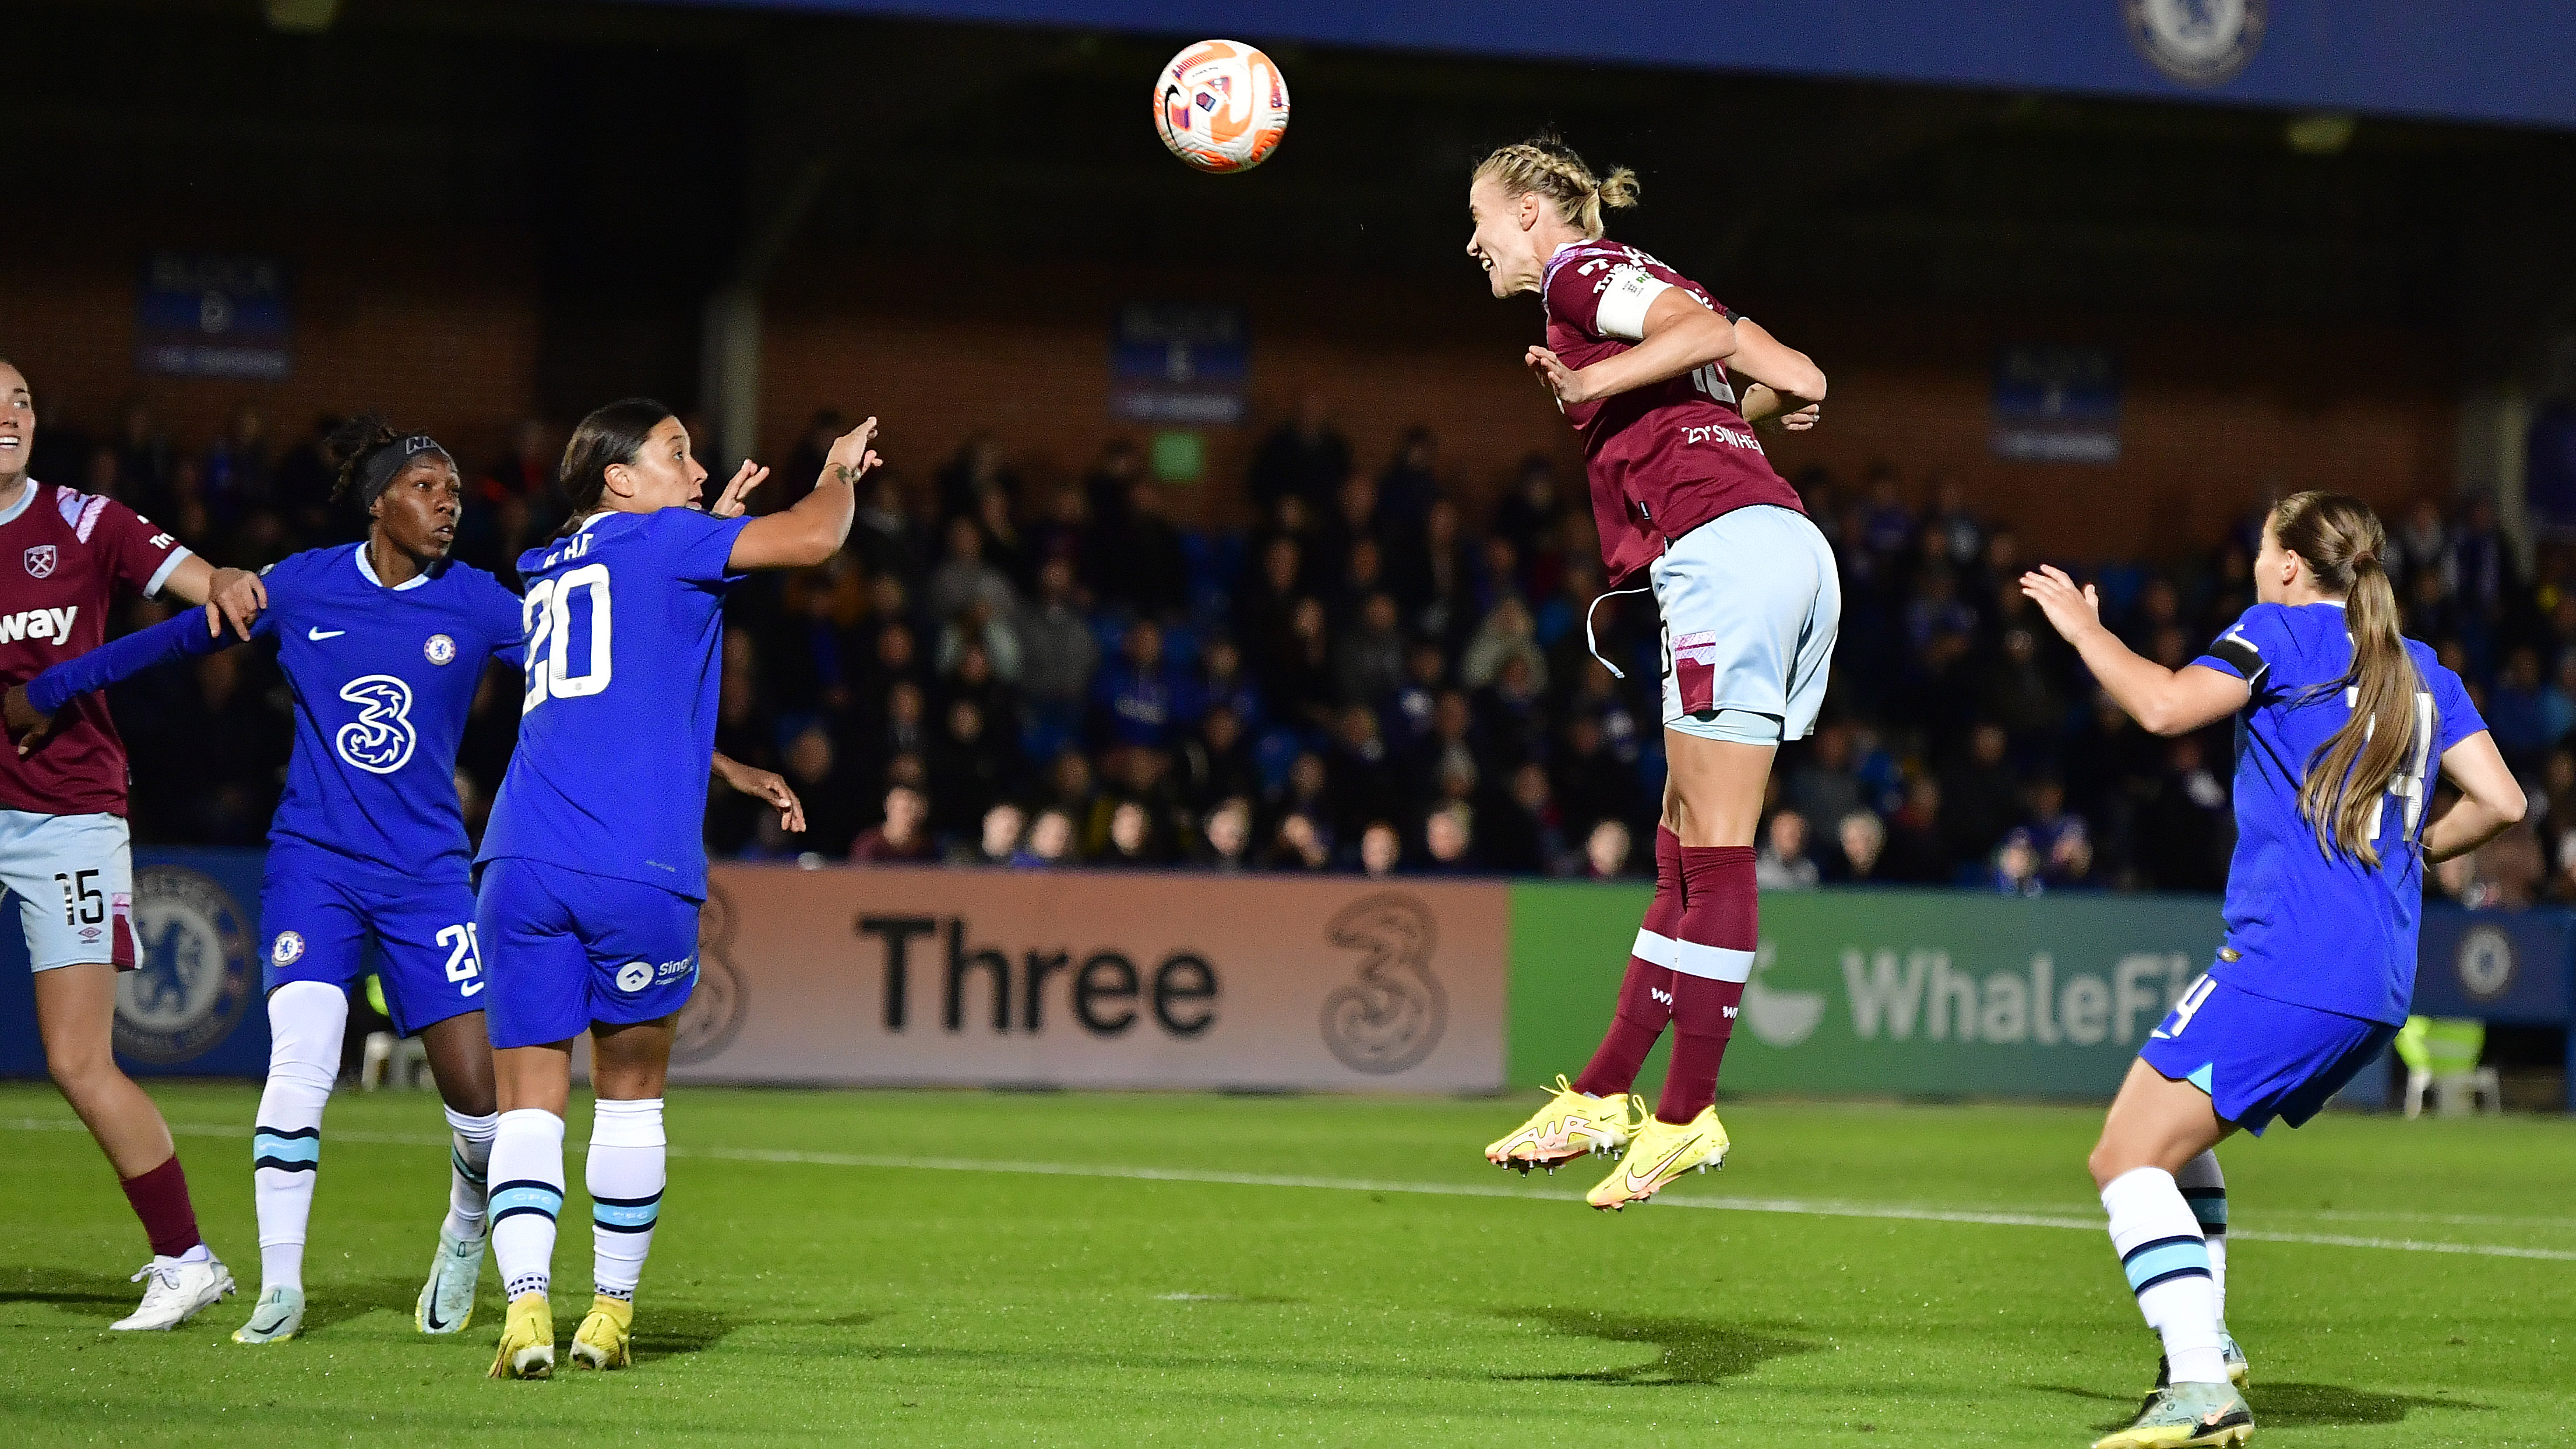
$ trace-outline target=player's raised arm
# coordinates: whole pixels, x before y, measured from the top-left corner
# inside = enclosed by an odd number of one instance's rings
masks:
[[[1759,425],[1772,420],[1777,426],[1799,432],[1813,427],[1819,420],[1828,382],[1823,373],[1807,355],[1782,343],[1752,319],[1736,318],[1733,323],[1736,349],[1729,362],[1730,371],[1749,381],[1739,405],[1746,420]]]
[[[2162,736],[2187,734],[2241,710],[2252,695],[2246,680],[2195,663],[2173,671],[2135,654],[2098,620],[2099,599],[2092,585],[2077,586],[2067,574],[2051,565],[2023,575],[2021,591],[2039,605],[2054,628],[2076,649],[2089,670],[2119,706],[2149,732]]]
[[[878,422],[873,416],[834,442],[814,490],[788,510],[752,520],[736,535],[727,563],[735,572],[816,566],[828,560],[842,547],[856,515],[856,484],[880,461],[870,447]]]
[[[205,605],[207,634],[221,634],[227,622],[245,640],[250,638],[251,625],[259,620],[259,611],[268,607],[268,588],[259,582],[259,576],[246,569],[218,568],[192,553],[171,568],[169,577],[161,581],[161,590],[185,603]]]

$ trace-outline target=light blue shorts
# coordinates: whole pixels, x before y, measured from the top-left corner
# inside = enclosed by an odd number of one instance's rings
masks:
[[[1805,514],[1774,505],[1758,505],[1729,512],[1675,539],[1649,569],[1664,634],[1663,719],[1665,727],[1704,737],[1765,746],[1801,739],[1812,732],[1823,701],[1841,608],[1838,572],[1829,544]]]
[[[132,909],[133,883],[127,820],[110,814],[54,815],[0,809],[0,885],[17,898],[33,973],[80,964],[111,964],[119,971],[134,970],[139,963]]]

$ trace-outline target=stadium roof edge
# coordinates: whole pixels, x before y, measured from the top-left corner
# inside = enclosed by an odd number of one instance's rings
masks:
[[[1876,81],[1976,86],[2576,130],[2576,6],[2516,4],[2516,0],[2452,0],[2436,6],[2342,0],[1992,0],[1974,7],[1934,0],[1638,0],[1611,8],[1538,0],[1418,0],[1399,6],[1356,0],[746,0],[651,0],[647,2],[1233,38],[1670,68],[1757,71]]]

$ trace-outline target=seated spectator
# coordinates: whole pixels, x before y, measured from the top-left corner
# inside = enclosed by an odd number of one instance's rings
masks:
[[[950,855],[951,864],[1006,867],[1015,863],[1021,851],[1025,824],[1025,812],[1016,804],[1006,801],[995,804],[985,813],[977,841],[971,846],[961,843]]]
[[[1883,860],[1886,878],[1898,884],[1951,885],[1955,867],[1950,844],[1952,833],[1944,829],[1942,787],[1929,775],[1916,777],[1907,788],[1904,804],[1888,824]]]
[[[1134,485],[1147,477],[1147,458],[1132,438],[1121,436],[1109,440],[1078,486],[1066,485],[1072,497],[1092,519],[1113,522],[1128,508]]]
[[[1638,813],[1640,792],[1634,768],[1613,756],[1600,718],[1588,714],[1576,716],[1566,728],[1562,747],[1554,757],[1554,792],[1570,835],[1586,832],[1605,820],[1627,821]]]
[[[1765,828],[1763,845],[1757,853],[1755,864],[1756,885],[1760,890],[1802,890],[1815,888],[1822,878],[1818,865],[1808,854],[1808,826],[1805,818],[1794,809],[1776,810]]]
[[[2537,651],[2526,644],[2512,649],[2482,712],[2498,750],[2517,772],[2535,768],[2556,739],[2549,732],[2551,707],[2545,693]]]
[[[970,515],[953,518],[946,529],[947,555],[930,575],[926,597],[933,618],[943,622],[953,618],[974,604],[984,604],[989,618],[1009,618],[1016,611],[1017,597],[1009,578],[985,559],[985,539],[981,529]]]
[[[1844,816],[1838,823],[1836,869],[1831,878],[1836,884],[1871,884],[1880,880],[1879,868],[1886,841],[1886,828],[1877,815],[1866,810],[1856,810]]]
[[[1360,834],[1358,862],[1361,873],[1375,881],[1392,878],[1401,863],[1402,847],[1400,834],[1394,825],[1382,819],[1369,822]]]
[[[928,862],[935,855],[928,827],[929,805],[921,790],[909,785],[898,785],[886,792],[883,822],[860,834],[848,855],[853,862],[874,863]]]
[[[1121,800],[1113,808],[1108,825],[1106,845],[1097,862],[1101,866],[1113,868],[1158,868],[1168,863],[1168,857],[1152,814],[1137,800]]]
[[[1628,827],[1617,818],[1604,818],[1593,826],[1586,839],[1584,854],[1584,874],[1587,879],[1606,881],[1620,878],[1626,874],[1632,847],[1632,839]]]
[[[1294,497],[1305,501],[1309,507],[1320,507],[1352,470],[1352,455],[1348,441],[1328,421],[1327,405],[1321,394],[1307,393],[1300,398],[1295,415],[1264,438],[1255,451],[1247,479],[1253,501],[1264,515],[1272,513],[1281,498]]]
[[[1194,705],[1201,712],[1228,708],[1246,733],[1258,733],[1265,722],[1260,692],[1245,669],[1241,650],[1232,639],[1221,635],[1207,641],[1201,651],[1201,672]]]
[[[988,494],[998,494],[1015,507],[1021,492],[1020,478],[1006,466],[1001,440],[990,431],[977,431],[962,444],[958,453],[936,475],[940,517],[943,527],[958,519],[974,519]]]
[[[1264,686],[1281,725],[1328,729],[1338,706],[1331,665],[1330,640],[1326,611],[1320,601],[1310,596],[1297,600],[1292,613],[1288,637],[1283,641]]]
[[[1206,814],[1202,824],[1200,864],[1221,873],[1239,873],[1249,868],[1248,854],[1252,837],[1253,816],[1249,798],[1235,796],[1224,800]]]
[[[1462,802],[1450,802],[1431,812],[1425,823],[1426,860],[1422,870],[1428,874],[1466,874],[1476,869],[1473,853],[1475,842],[1472,807]]]
[[[1992,890],[2007,895],[2036,898],[2047,888],[2041,870],[2043,858],[2035,846],[2031,831],[2024,828],[2009,831],[1997,848],[1991,865],[1989,883]]]
[[[985,600],[974,601],[949,620],[940,631],[935,663],[940,674],[953,674],[960,666],[960,660],[970,652],[981,652],[987,674],[1004,682],[1019,680],[1025,665],[1025,650],[1016,633],[1012,619],[993,614]]]
[[[1161,749],[1176,743],[1185,718],[1181,682],[1165,660],[1161,627],[1149,620],[1139,620],[1126,629],[1119,658],[1100,671],[1094,683],[1091,737],[1098,748],[1138,745]]]
[[[1375,712],[1364,705],[1354,704],[1342,711],[1332,751],[1327,761],[1327,812],[1338,838],[1353,840],[1368,821],[1393,806],[1401,797],[1399,772],[1378,729]]]
[[[1331,857],[1330,845],[1312,817],[1302,813],[1292,813],[1280,818],[1264,863],[1270,869],[1282,871],[1321,871],[1329,865]]]
[[[983,708],[970,698],[953,699],[944,714],[941,733],[932,743],[928,759],[933,784],[931,830],[942,835],[962,835],[976,828],[1016,779],[1018,760],[1017,741],[1011,731],[990,728]]]
[[[1183,797],[1204,811],[1231,797],[1255,798],[1260,794],[1260,775],[1248,741],[1231,707],[1219,705],[1208,710],[1194,735],[1184,743],[1178,757]]]
[[[1399,750],[1410,752],[1429,735],[1436,700],[1446,680],[1447,662],[1436,642],[1417,640],[1406,652],[1405,676],[1393,696],[1388,712],[1387,726]]]
[[[1079,724],[1099,662],[1099,642],[1073,599],[1074,577],[1072,566],[1061,559],[1048,561],[1039,569],[1037,594],[1017,617],[1016,632],[1024,653],[1018,678],[1022,694],[1034,718],[1055,738],[1069,738]]]
[[[2065,788],[2054,775],[2042,775],[2033,782],[2028,793],[2029,837],[2039,860],[2039,873],[2051,888],[2077,888],[2092,884],[2093,854],[2090,827],[2083,817],[2065,809]]]
[[[1162,490],[1150,481],[1139,480],[1130,487],[1127,510],[1115,521],[1095,523],[1094,563],[1087,573],[1102,604],[1147,618],[1166,618],[1188,607],[1188,566],[1179,531],[1169,520]]]
[[[1471,637],[1458,669],[1459,683],[1472,690],[1491,684],[1500,677],[1508,660],[1523,660],[1529,671],[1531,688],[1543,692],[1547,686],[1546,659],[1536,640],[1528,608],[1515,595],[1500,600]]]
[[[1510,771],[1501,797],[1487,801],[1478,813],[1483,823],[1480,864],[1490,871],[1528,875],[1570,873],[1570,865],[1546,770],[1534,761],[1526,761]]]
[[[1969,753],[1942,774],[1940,791],[1946,853],[1956,861],[1981,861],[2021,819],[2020,780],[2008,759],[2009,736],[2001,725],[1982,721],[1971,731]]]
[[[1435,435],[1426,427],[1417,425],[1407,430],[1393,459],[1375,482],[1374,491],[1395,523],[1419,524],[1440,492],[1437,479],[1438,447]]]
[[[1345,632],[1336,645],[1335,673],[1339,697],[1344,704],[1375,706],[1393,697],[1405,679],[1404,641],[1398,628],[1398,614],[1393,598],[1383,593],[1370,593],[1361,604],[1355,626]]]
[[[1848,724],[1838,721],[1819,727],[1803,760],[1788,776],[1786,796],[1792,807],[1808,821],[1839,821],[1865,804],[1862,786],[1853,765],[1853,730]]]
[[[1080,856],[1075,852],[1073,822],[1066,810],[1051,807],[1040,812],[1030,826],[1025,846],[1013,856],[1012,865],[1022,869],[1050,868],[1080,864]]]

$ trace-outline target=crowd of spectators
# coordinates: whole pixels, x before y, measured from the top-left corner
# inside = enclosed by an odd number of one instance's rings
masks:
[[[1533,454],[1486,508],[1471,510],[1432,433],[1416,428],[1385,460],[1361,459],[1311,398],[1259,442],[1242,485],[1256,524],[1242,533],[1182,529],[1136,445],[1114,441],[1077,476],[1025,477],[1000,438],[976,436],[927,478],[887,468],[869,481],[847,548],[825,567],[746,582],[728,602],[718,747],[785,775],[805,800],[808,830],[790,837],[752,800],[716,791],[706,827],[720,857],[1239,870],[1630,876],[1647,867],[1660,787],[1659,642],[1649,599],[1595,600],[1604,588],[1582,480]],[[2007,521],[1980,515],[1957,482],[1877,465],[1856,481],[1812,469],[1795,480],[1843,566],[1844,621],[1825,718],[1815,738],[1783,750],[1758,845],[1766,889],[1848,882],[1967,886],[2025,894],[2068,889],[2217,890],[2232,846],[2230,727],[2160,740],[2125,719],[2017,591],[2026,555]],[[2485,499],[2423,499],[2388,521],[2407,627],[2467,678],[2508,760],[2531,780],[2535,820],[2441,875],[2451,894],[2502,903],[2576,895],[2576,553],[2547,543],[2526,571]],[[97,433],[56,416],[40,432],[35,474],[125,499],[219,562],[253,566],[361,531],[331,491],[316,429],[282,444],[248,408],[217,438],[182,447],[138,404]],[[248,845],[262,838],[289,742],[284,687],[269,660],[245,649],[129,681],[112,701],[133,753],[138,840]],[[2145,656],[2181,666],[2248,604],[2258,510],[2211,550],[2183,559],[2084,561],[2112,626]],[[459,555],[515,584],[513,559],[563,521],[551,464],[560,438],[530,423],[503,457],[473,460]],[[516,681],[494,677],[478,699],[458,775],[478,827],[516,735]],[[811,487],[839,418],[821,413],[754,506],[780,508]],[[126,628],[161,616],[139,600]]]

